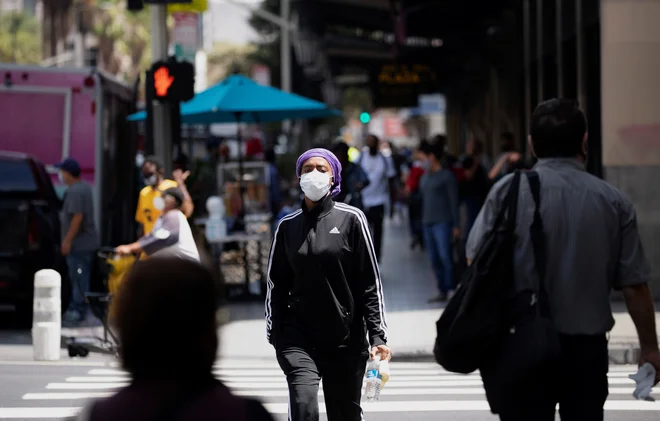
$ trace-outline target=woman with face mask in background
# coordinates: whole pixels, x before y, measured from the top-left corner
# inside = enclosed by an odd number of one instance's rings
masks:
[[[322,378],[328,421],[358,421],[363,418],[360,404],[361,390],[367,359],[378,354],[382,360],[390,360],[391,352],[387,345],[387,328],[381,280],[369,227],[364,214],[355,207],[333,201],[333,197],[340,193],[341,165],[336,157],[328,149],[310,149],[297,159],[296,172],[305,197],[301,209],[283,218],[277,226],[269,258],[266,306],[267,340],[274,346],[279,364],[287,378],[290,398],[289,421],[319,421],[318,393],[319,383]]]
[[[135,219],[140,225],[140,236],[150,234],[156,222],[162,213],[164,204],[163,200],[161,196],[164,191],[170,188],[179,188],[184,197],[181,210],[186,217],[190,217],[194,209],[191,197],[186,188],[185,182],[189,174],[189,171],[184,172],[180,169],[175,169],[172,173],[173,180],[164,178],[164,166],[162,161],[156,156],[148,156],[144,161],[141,168],[143,181],[145,187],[140,190],[136,212]]]

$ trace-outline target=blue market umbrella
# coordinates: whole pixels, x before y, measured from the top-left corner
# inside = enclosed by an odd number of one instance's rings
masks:
[[[273,122],[291,119],[298,119],[321,118],[341,115],[340,111],[328,108],[325,104],[271,87],[260,85],[248,78],[240,75],[233,75],[214,86],[198,94],[191,100],[181,105],[181,123],[193,124],[232,123],[238,122],[251,123]],[[146,119],[146,114],[143,110],[128,117],[129,121],[139,121]]]

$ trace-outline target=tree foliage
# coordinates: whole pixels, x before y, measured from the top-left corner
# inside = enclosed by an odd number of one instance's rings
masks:
[[[41,26],[35,16],[24,12],[11,12],[13,13],[0,14],[0,62],[7,62],[25,64],[35,64],[41,62],[41,39],[40,32]]]
[[[145,70],[151,64],[150,31],[149,13],[147,9],[136,13],[126,11],[126,0],[96,0],[94,5],[92,31],[98,40],[100,68],[125,80],[134,80],[140,72]]]
[[[248,45],[244,46],[221,42],[216,42],[207,57],[208,77],[208,81],[209,85],[214,85],[231,74],[236,71],[243,75],[248,74],[255,63],[252,59],[252,55],[256,49],[254,45]]]

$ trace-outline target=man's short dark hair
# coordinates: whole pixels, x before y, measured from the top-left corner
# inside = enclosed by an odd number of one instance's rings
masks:
[[[144,163],[146,163],[151,164],[155,166],[157,171],[163,171],[164,169],[164,165],[162,160],[158,157],[154,155],[151,155],[146,157]]]
[[[169,377],[183,381],[197,379],[210,375],[215,360],[218,345],[216,312],[218,308],[217,286],[212,273],[198,262],[180,257],[152,257],[146,260],[137,262],[128,274],[116,297],[115,319],[121,344],[120,355],[123,366],[132,376],[134,380],[161,378],[165,373]]]
[[[162,194],[164,196],[170,196],[174,198],[177,204],[177,208],[180,208],[183,203],[184,199],[184,195],[180,189],[176,187],[172,187],[165,190]]]
[[[587,130],[587,123],[586,118],[579,106],[578,101],[570,99],[553,99],[540,103],[533,112],[530,132],[531,140],[535,155],[539,158],[554,157],[574,157],[582,153],[582,143]]]
[[[436,141],[430,144],[428,154],[432,154],[438,161],[441,161],[444,156],[445,146],[446,142],[441,140],[438,140],[438,136],[435,137]]]
[[[429,141],[425,139],[422,139],[420,142],[418,149],[421,152],[425,154],[429,154],[430,152],[430,145],[431,145]]]

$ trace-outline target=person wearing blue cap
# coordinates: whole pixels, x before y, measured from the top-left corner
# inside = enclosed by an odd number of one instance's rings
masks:
[[[63,320],[68,323],[75,323],[83,321],[86,317],[87,311],[87,306],[84,295],[89,290],[91,269],[95,253],[99,246],[97,233],[94,221],[94,208],[92,187],[81,179],[81,169],[79,163],[70,157],[55,166],[59,169],[60,181],[67,186],[64,196],[60,218],[62,240],[61,245],[61,253],[66,257],[69,278],[72,284],[72,294],[69,307],[65,313]]]
[[[267,339],[274,346],[278,363],[286,376],[289,387],[289,421],[319,421],[318,387],[322,378],[328,421],[359,421],[363,418],[360,402],[363,379],[368,358],[379,355],[382,360],[390,360],[391,352],[387,344],[387,327],[381,279],[369,226],[365,216],[358,208],[332,200],[340,193],[342,167],[336,156],[326,149],[316,148],[303,153],[297,161],[296,171],[304,197],[301,209],[283,218],[276,228],[268,263],[266,309]]]

